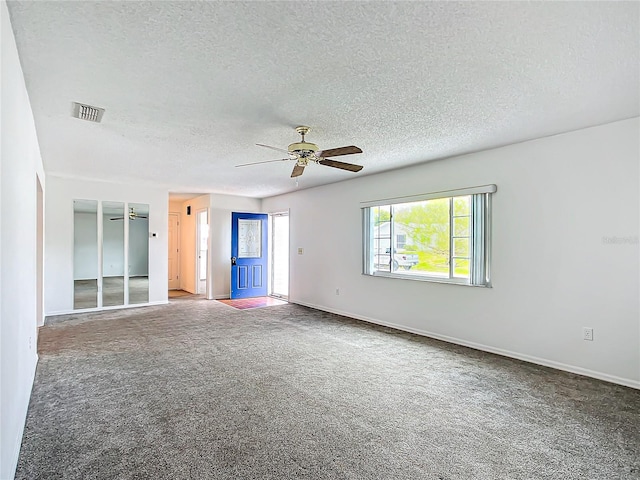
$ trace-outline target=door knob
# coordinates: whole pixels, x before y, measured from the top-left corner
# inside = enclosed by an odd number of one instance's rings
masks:
[[[236,260],[237,260],[235,256],[233,257],[231,257],[231,261],[232,265],[236,265]]]

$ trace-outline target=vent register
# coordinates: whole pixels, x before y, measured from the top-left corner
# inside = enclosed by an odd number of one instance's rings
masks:
[[[72,102],[72,116],[79,119],[93,122],[97,123],[101,122],[105,109],[75,102]]]

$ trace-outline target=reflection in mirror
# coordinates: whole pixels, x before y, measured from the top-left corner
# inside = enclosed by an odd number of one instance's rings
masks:
[[[148,259],[149,253],[149,225],[148,221],[149,211],[149,205],[145,204],[137,204],[129,203],[129,251],[128,255],[129,263],[129,304],[133,304],[148,303],[149,293],[148,268],[149,263]]]
[[[113,306],[124,305],[124,222],[129,217],[124,215],[124,204],[120,202],[103,202],[103,271],[102,292],[103,306]]]
[[[74,210],[74,309],[94,308],[98,306],[97,300],[98,296],[98,242],[97,201],[89,200],[73,200]]]

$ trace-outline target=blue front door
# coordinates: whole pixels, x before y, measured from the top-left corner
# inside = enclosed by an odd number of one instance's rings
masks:
[[[263,296],[267,296],[267,274],[268,268],[267,263],[268,257],[267,214],[238,213],[232,211],[231,260],[231,298],[245,298]]]

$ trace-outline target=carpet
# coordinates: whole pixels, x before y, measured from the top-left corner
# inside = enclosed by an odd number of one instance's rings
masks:
[[[227,299],[217,300],[220,302],[237,309],[248,309],[266,307],[266,306],[283,305],[288,302],[271,297],[266,296],[264,297],[258,297],[239,299]]]
[[[291,304],[248,310],[234,310],[214,300],[178,298],[169,305],[70,315],[40,329],[39,358],[16,477],[20,479],[422,479],[436,480],[521,479],[640,479],[640,391],[493,355]]]

